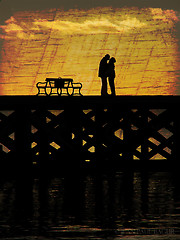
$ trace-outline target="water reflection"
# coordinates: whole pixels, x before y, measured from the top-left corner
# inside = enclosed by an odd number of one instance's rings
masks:
[[[179,179],[179,175],[166,172],[162,173],[142,172],[120,172],[111,174],[72,174],[54,178],[42,177],[31,181],[27,177],[24,181],[14,180],[1,180],[0,189],[0,232],[2,237],[14,237],[35,236],[43,236],[43,239],[105,239],[119,239],[123,235],[131,235],[132,239],[136,239],[137,235],[153,235],[153,230],[155,235],[167,235],[171,234],[178,239],[177,235],[180,225],[180,202]]]

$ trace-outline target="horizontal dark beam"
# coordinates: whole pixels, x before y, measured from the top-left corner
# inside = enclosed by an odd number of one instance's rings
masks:
[[[48,109],[62,109],[65,107],[73,107],[77,106],[83,109],[101,107],[106,108],[110,107],[119,108],[137,108],[137,107],[158,109],[169,108],[173,108],[175,109],[180,106],[180,96],[120,96],[112,97],[90,96],[76,96],[72,97],[64,96],[23,96],[15,95],[17,96],[0,96],[0,110],[11,110],[23,107],[27,107],[31,109],[43,108]]]

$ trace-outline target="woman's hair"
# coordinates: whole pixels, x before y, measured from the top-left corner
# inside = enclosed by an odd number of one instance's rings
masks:
[[[114,63],[116,62],[116,59],[113,57],[108,61]]]

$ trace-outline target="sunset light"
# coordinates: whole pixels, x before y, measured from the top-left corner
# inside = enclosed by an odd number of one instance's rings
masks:
[[[60,9],[52,9],[41,11],[23,11],[17,12],[7,20],[0,26],[1,30],[0,38],[3,39],[3,47],[1,51],[0,78],[0,82],[1,86],[0,91],[0,95],[19,94],[25,94],[32,95],[37,94],[36,83],[50,77],[69,77],[83,84],[82,91],[83,95],[100,95],[101,82],[98,76],[98,67],[100,59],[107,53],[116,58],[116,77],[115,82],[117,95],[141,95],[145,94],[156,95],[179,94],[179,54],[176,24],[179,21],[177,13],[173,10],[164,10],[160,8],[112,8],[96,8],[88,10],[72,10],[64,11]]]

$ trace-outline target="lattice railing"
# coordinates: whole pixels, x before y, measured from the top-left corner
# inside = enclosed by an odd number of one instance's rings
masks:
[[[25,115],[21,114],[19,117],[17,110],[9,111],[0,111],[0,136],[1,156],[12,156],[17,153],[17,145],[18,147],[18,155],[21,152],[20,147],[22,144],[23,152],[29,151],[32,157],[32,162],[38,163],[40,157],[48,156],[59,161],[75,156],[84,161],[98,161],[99,158],[103,159],[128,160],[142,160],[171,159],[176,149],[176,133],[174,113],[171,109],[132,108],[102,107],[95,106],[87,109],[77,106],[77,108],[65,108],[57,110],[35,109],[26,111]],[[23,135],[21,132],[21,123],[25,123],[22,129],[28,128]],[[22,142],[27,141],[27,145]],[[26,138],[26,132],[28,133]]]
[[[0,138],[1,154],[3,154],[3,155],[10,152],[15,151],[15,140],[14,142],[15,136],[15,111],[4,111],[0,112]]]

